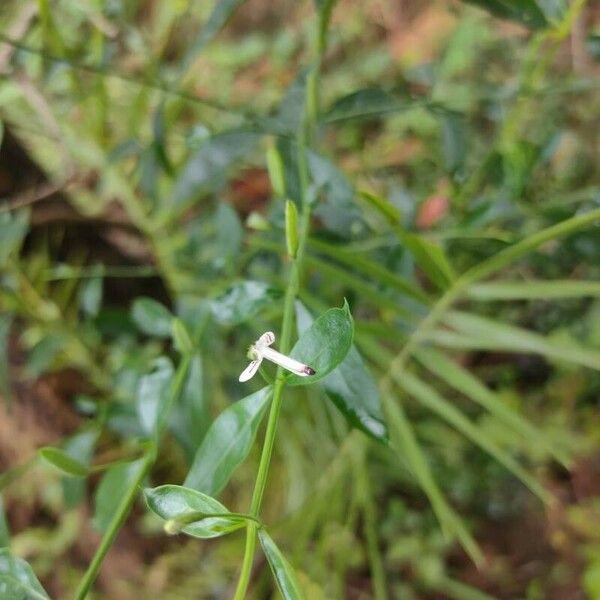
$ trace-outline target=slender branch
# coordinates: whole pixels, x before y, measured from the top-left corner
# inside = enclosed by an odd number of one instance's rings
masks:
[[[157,433],[154,440],[150,443],[142,458],[142,464],[138,473],[123,496],[94,556],[85,573],[75,593],[74,600],[84,600],[95,580],[102,564],[115,539],[126,520],[137,497],[139,487],[155,463],[161,437],[167,422],[167,413],[183,391],[189,370],[190,362],[190,356],[184,355],[177,370],[169,399],[157,427]]]
[[[251,503],[250,514],[258,518],[267,480],[270,463],[272,455],[285,384],[285,372],[280,366],[277,372],[274,390],[257,477]],[[294,302],[298,294],[300,286],[300,279],[310,221],[310,206],[305,202],[303,208],[298,250],[296,258],[292,261],[290,279],[285,296],[280,347],[283,353],[288,353],[291,343],[292,329],[294,318]],[[256,542],[256,531],[257,527],[255,523],[248,523],[247,530],[245,552],[237,588],[234,600],[244,600],[249,583]]]
[[[138,488],[154,464],[155,450],[153,445],[144,456],[143,462],[137,475],[123,497],[108,528],[105,533],[97,550],[76,591],[74,598],[76,600],[84,600],[96,578],[103,561],[125,521],[137,496]]]
[[[295,257],[290,257],[291,263],[290,277],[285,296],[280,347],[283,354],[290,350],[294,317],[294,302],[299,293],[301,276],[310,226],[311,206],[309,200],[309,173],[307,155],[307,140],[312,139],[318,114],[317,98],[318,74],[322,54],[326,43],[324,30],[322,41],[318,43],[316,50],[316,63],[312,70],[305,94],[304,117],[298,131],[297,140],[297,160],[302,210],[301,214],[298,249]],[[285,371],[279,366],[276,377],[273,395],[257,477],[251,503],[250,514],[258,518],[267,480],[282,403],[282,396],[285,385]],[[249,522],[247,526],[245,552],[234,600],[244,600],[249,584],[256,542],[256,524]]]

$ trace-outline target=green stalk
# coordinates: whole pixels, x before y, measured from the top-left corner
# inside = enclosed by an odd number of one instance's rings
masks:
[[[273,450],[279,416],[281,410],[283,390],[285,386],[285,371],[280,366],[277,371],[273,395],[257,477],[251,503],[250,514],[258,518],[266,484]],[[294,311],[294,303],[299,291],[301,273],[310,221],[310,207],[304,202],[301,218],[298,252],[296,258],[292,260],[290,278],[285,297],[280,347],[282,353],[286,354],[290,351]],[[256,523],[249,522],[247,526],[246,545],[240,576],[234,600],[244,600],[248,588],[256,543]],[[299,152],[305,152],[304,147],[299,147]]]
[[[163,417],[159,422],[156,437],[149,445],[142,458],[143,462],[139,472],[125,493],[106,531],[103,536],[99,546],[81,581],[75,593],[74,600],[84,600],[95,580],[102,563],[120,530],[126,520],[138,494],[138,489],[155,463],[160,439],[167,422],[166,415],[182,392],[188,375],[190,363],[190,356],[184,355],[180,363],[174,381],[171,395],[163,413]]]
[[[327,44],[327,32],[332,5],[328,9],[320,12],[317,27],[317,38],[314,48],[315,60],[308,77],[304,105],[304,118],[298,130],[297,141],[297,160],[302,210],[300,218],[298,247],[295,257],[290,256],[291,265],[290,276],[284,301],[280,347],[282,353],[286,354],[290,351],[294,316],[294,304],[300,289],[300,283],[310,225],[311,208],[308,197],[309,179],[309,172],[307,154],[307,142],[313,140],[319,109],[318,93],[321,61]],[[250,514],[258,519],[268,475],[282,403],[282,396],[285,385],[285,372],[280,366],[277,371],[273,395],[257,477],[251,503]],[[245,552],[234,600],[244,600],[249,584],[256,543],[257,524],[250,521],[247,525]]]
[[[102,563],[120,530],[124,523],[137,496],[139,486],[149,472],[154,463],[156,452],[156,448],[153,444],[145,454],[143,460],[143,464],[137,476],[128,489],[122,499],[110,524],[101,541],[101,542],[78,587],[74,597],[75,600],[84,600],[95,580]]]

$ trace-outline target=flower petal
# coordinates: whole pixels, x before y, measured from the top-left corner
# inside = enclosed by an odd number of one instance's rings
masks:
[[[262,358],[251,361],[244,371],[240,374],[239,379],[240,382],[245,382],[252,378],[257,371],[262,361]]]

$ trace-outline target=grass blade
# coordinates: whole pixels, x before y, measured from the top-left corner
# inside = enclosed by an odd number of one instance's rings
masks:
[[[546,281],[497,282],[474,284],[467,288],[466,293],[469,298],[480,301],[511,300],[527,299],[532,300],[539,299],[543,300],[569,298],[591,297],[600,297],[600,282],[589,281],[557,280]]]
[[[406,372],[400,377],[395,379],[396,383],[402,387],[405,391],[417,399],[426,407],[450,424],[474,443],[487,452],[499,462],[545,503],[551,503],[552,495],[530,474],[521,467],[510,455],[497,445],[481,430],[450,403],[443,398],[433,389],[411,374]]]
[[[600,352],[594,350],[552,341],[543,336],[515,326],[503,324],[487,318],[460,311],[450,311],[445,317],[444,322],[460,332],[484,343],[486,347],[512,352],[537,353],[551,359],[570,362],[594,369],[600,370]]]
[[[425,456],[421,449],[411,426],[400,403],[386,395],[384,401],[390,429],[392,447],[398,452],[402,452],[403,456],[408,462],[412,471],[430,502],[442,529],[446,534],[455,536],[476,565],[482,565],[484,558],[482,552],[477,543],[472,537],[463,521],[448,503],[433,477]]]
[[[544,448],[548,454],[554,457],[566,467],[569,462],[568,457],[551,443],[545,435],[524,417],[504,404],[497,395],[490,390],[476,377],[444,354],[432,348],[418,350],[415,355],[418,361],[430,371],[451,386],[481,406],[497,418],[511,427],[529,441]]]
[[[422,303],[429,303],[429,299],[427,295],[415,285],[406,279],[390,271],[378,263],[356,253],[345,250],[339,246],[315,239],[310,239],[308,246],[316,251],[335,259],[342,263],[357,269],[364,273],[368,274],[369,277],[393,288],[404,294],[409,296]]]

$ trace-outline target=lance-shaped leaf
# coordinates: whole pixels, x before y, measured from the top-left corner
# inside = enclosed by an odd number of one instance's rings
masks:
[[[455,428],[469,439],[491,455],[543,501],[549,503],[552,499],[552,495],[507,452],[486,435],[482,430],[449,402],[444,399],[432,388],[408,372],[404,372],[401,378],[396,379],[397,383],[421,403]]]
[[[560,343],[536,333],[515,326],[509,325],[477,315],[460,311],[449,311],[444,319],[446,323],[462,334],[473,340],[482,348],[499,349],[511,352],[536,353],[556,361],[570,362],[593,369],[600,370],[600,354],[597,350],[577,345]]]
[[[6,211],[0,212],[0,267],[4,266],[10,255],[16,253],[19,249],[26,234],[28,229],[28,214],[24,211],[13,213]]]
[[[155,363],[155,370],[141,378],[139,383],[136,401],[137,411],[142,427],[147,434],[152,434],[157,426],[162,415],[164,407],[167,402],[170,388],[170,384],[173,378],[173,367],[169,359],[165,357],[159,357]]]
[[[271,393],[271,387],[267,386],[255,393],[233,404],[220,414],[208,431],[196,454],[192,465],[184,483],[186,487],[212,495],[218,494],[228,482],[234,471],[247,456],[252,446]]]
[[[444,249],[424,237],[406,230],[401,224],[400,214],[394,205],[388,200],[368,192],[362,192],[361,196],[388,221],[391,228],[401,243],[413,256],[425,275],[436,285],[442,289],[446,289],[456,276]]]
[[[322,120],[328,123],[352,120],[376,119],[394,112],[407,109],[411,104],[410,98],[397,93],[379,88],[368,88],[355,91],[336,100],[323,114]]]
[[[243,131],[229,131],[216,135],[211,138],[189,158],[177,180],[173,194],[172,203],[179,208],[184,206],[202,196],[219,190],[225,183],[230,170],[240,164],[240,159],[250,152],[261,137],[256,133]]]
[[[145,297],[140,297],[135,300],[132,307],[131,314],[132,319],[138,328],[143,332],[149,335],[160,337],[169,337],[171,333],[172,322],[173,316],[165,306],[151,298]]]
[[[39,455],[47,462],[65,474],[76,477],[85,477],[89,471],[87,466],[79,461],[73,458],[60,449],[52,447],[46,447],[39,449]]]
[[[431,348],[417,350],[415,357],[430,371],[439,377],[449,385],[462,393],[487,410],[497,418],[505,423],[533,444],[540,447],[568,467],[569,459],[565,452],[548,438],[524,416],[504,404],[498,395],[486,387],[477,377],[444,354]]]
[[[195,537],[207,539],[221,536],[244,527],[246,523],[245,519],[235,515],[225,516],[230,511],[215,499],[196,490],[181,486],[173,485],[164,485],[151,489],[144,490],[145,498],[149,508],[159,516],[169,522],[182,523],[181,531]],[[199,519],[185,524],[186,518]],[[209,515],[219,515],[213,517]]]
[[[198,448],[210,424],[205,391],[206,386],[204,362],[201,354],[195,354],[191,357],[188,377],[180,399],[170,416],[170,428],[185,452],[187,459],[191,463]]]
[[[49,600],[49,597],[41,585],[34,573],[30,565],[22,559],[11,554],[8,548],[0,548],[0,597],[5,599],[42,600]]]
[[[222,294],[212,301],[211,310],[216,321],[223,325],[237,325],[250,319],[272,303],[280,294],[276,289],[262,282],[249,280],[235,282]]]
[[[182,74],[188,68],[198,55],[217,35],[226,24],[236,10],[245,0],[217,0],[214,4],[213,9],[208,19],[201,29],[197,37],[191,45],[184,58],[180,67]]]
[[[108,469],[102,478],[94,499],[94,514],[92,522],[95,529],[100,532],[104,532],[110,523],[122,499],[140,472],[144,465],[144,459],[140,459],[135,461],[126,463],[118,464]]]
[[[95,445],[99,434],[99,430],[96,426],[82,430],[66,441],[63,449],[65,454],[85,467],[89,468],[93,454]],[[63,480],[62,484],[65,503],[65,508],[72,508],[78,505],[82,501],[85,496],[86,490],[86,481],[82,478],[78,478],[68,477]]]
[[[9,336],[13,318],[6,315],[0,315],[0,395],[4,397],[4,401],[8,404],[10,404],[10,383],[8,366],[9,364],[8,356]]]
[[[562,1],[554,2],[546,2],[542,0],[523,0],[508,2],[501,0],[464,0],[469,3],[477,5],[498,17],[517,21],[533,29],[542,28],[548,26],[552,20],[556,20],[565,11],[565,5]]]
[[[291,352],[292,357],[311,367],[315,370],[315,374],[307,377],[292,375],[288,377],[288,384],[293,385],[307,385],[323,379],[337,367],[341,364],[346,357],[352,345],[354,326],[348,305],[346,302],[342,308],[336,308],[328,310],[320,316],[304,331]]]
[[[360,429],[380,441],[387,443],[388,439],[380,395],[376,383],[365,365],[357,349],[352,345],[346,357],[339,366],[324,379],[321,383],[327,394],[351,425]],[[299,300],[296,304],[296,313],[299,336],[314,322],[312,316]]]
[[[258,536],[262,547],[284,600],[302,600],[303,598],[296,576],[292,567],[271,538],[263,528],[258,531]]]

